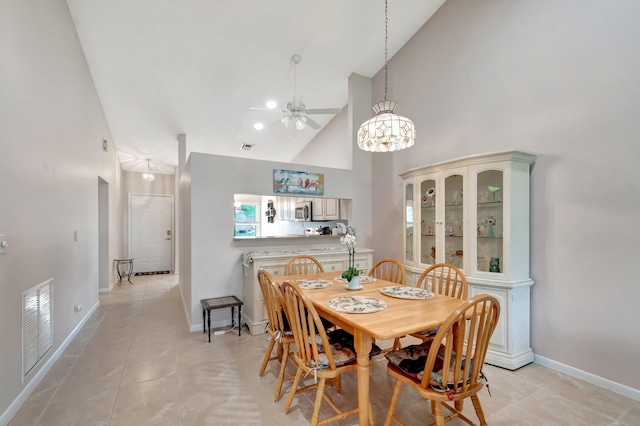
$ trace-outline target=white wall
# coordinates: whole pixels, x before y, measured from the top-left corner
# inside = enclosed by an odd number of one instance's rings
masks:
[[[9,246],[0,259],[0,423],[7,419],[19,404],[21,392],[29,387],[31,375],[23,385],[21,377],[22,353],[21,317],[21,292],[50,278],[55,278],[53,298],[54,346],[44,361],[50,358],[98,301],[98,175],[109,184],[109,230],[119,230],[121,226],[120,179],[119,166],[108,127],[64,0],[0,1],[0,151],[0,234],[6,234]],[[113,231],[108,245],[110,259],[120,256],[121,238]],[[83,304],[82,313],[74,313],[74,304]],[[108,153],[102,150],[102,139],[109,142]],[[78,235],[78,241],[74,243],[74,230]],[[111,269],[110,280],[116,279]]]
[[[190,318],[192,329],[199,329],[202,325],[201,299],[231,295],[243,298],[243,274],[240,256],[244,251],[259,250],[269,247],[291,247],[291,241],[284,241],[267,243],[255,240],[233,241],[234,194],[260,194],[267,195],[273,193],[273,169],[303,170],[315,173],[324,173],[325,197],[352,199],[354,207],[353,222],[358,231],[358,242],[361,247],[368,247],[371,241],[368,223],[371,213],[367,199],[370,195],[370,177],[347,170],[219,156],[196,153],[191,153],[181,181],[182,202],[187,205],[181,207],[182,216],[190,215],[190,230],[181,229],[182,242],[190,246],[181,248],[181,272],[180,281],[183,297],[186,301],[190,300]],[[212,322],[229,320],[229,313],[213,311]],[[296,244],[312,244],[302,239]],[[188,277],[183,273],[188,268]]]
[[[314,138],[312,142],[307,145],[293,158],[292,162],[300,164],[304,164],[336,168],[350,168],[350,156],[351,148],[347,140],[348,107],[344,109],[332,119]]]
[[[640,108],[640,25],[640,1],[620,0],[615,2],[538,0],[534,1],[470,1],[449,0],[389,63],[389,98],[399,102],[398,113],[409,117],[416,123],[417,139],[415,148],[397,154],[374,157],[374,246],[377,256],[387,255],[401,258],[401,180],[397,175],[407,169],[473,153],[519,148],[539,154],[532,173],[531,216],[531,275],[533,279],[531,320],[532,348],[537,355],[639,390],[640,371],[637,367],[640,342],[635,316],[640,295],[636,266],[640,253],[640,180],[638,130],[638,112]],[[382,98],[383,79],[381,73],[374,79],[374,98]]]

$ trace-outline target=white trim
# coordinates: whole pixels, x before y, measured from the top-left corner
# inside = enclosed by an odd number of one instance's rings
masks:
[[[53,354],[37,372],[26,385],[22,391],[14,400],[0,417],[0,425],[6,425],[13,417],[33,391],[54,365],[90,317],[101,304],[98,300],[91,309],[89,309],[83,318],[67,337]]]
[[[539,355],[534,355],[534,362],[541,365],[568,375],[572,377],[577,378],[635,400],[640,402],[640,390],[636,389],[630,387],[593,374],[561,363]]]

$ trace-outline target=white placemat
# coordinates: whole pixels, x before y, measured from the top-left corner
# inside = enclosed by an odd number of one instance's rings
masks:
[[[319,289],[326,288],[332,286],[332,282],[327,280],[313,279],[303,279],[299,280],[293,280],[300,288],[304,290]]]
[[[416,300],[427,299],[433,297],[433,293],[428,290],[426,290],[409,286],[387,286],[389,287],[384,287],[379,290],[382,294],[392,297],[404,299],[418,299]]]
[[[375,298],[364,296],[342,296],[330,300],[326,303],[328,307],[336,311],[350,313],[371,313],[384,310],[387,306],[386,302]]]
[[[371,283],[376,281],[376,278],[365,275],[361,275],[359,276],[360,284],[364,284]],[[339,276],[334,279],[336,281],[347,283],[349,282],[346,279]]]

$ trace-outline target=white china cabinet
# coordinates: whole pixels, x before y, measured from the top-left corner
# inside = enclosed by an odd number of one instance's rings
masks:
[[[500,321],[492,338],[486,360],[491,364],[510,369],[515,369],[534,361],[530,343],[530,287],[534,284],[529,275],[529,193],[530,169],[536,158],[534,154],[518,151],[507,151],[469,156],[407,171],[401,174],[403,181],[404,227],[403,231],[404,249],[404,265],[407,271],[407,285],[414,285],[422,272],[432,264],[442,262],[450,263],[462,269],[469,283],[469,298],[483,292],[495,296],[501,303]]]

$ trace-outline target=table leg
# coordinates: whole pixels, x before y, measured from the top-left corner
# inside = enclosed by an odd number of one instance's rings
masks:
[[[370,362],[369,355],[372,345],[372,337],[356,329],[354,335],[354,341],[357,354],[357,375],[358,391],[359,425],[364,426],[368,426],[370,420],[373,425],[375,420],[369,418],[369,382]]]
[[[122,275],[120,269],[120,262],[116,261],[116,270],[119,278],[118,279],[118,285],[121,285],[122,281]]]
[[[207,310],[207,316],[208,334],[208,341],[211,342],[211,320],[210,318],[211,310]]]
[[[241,319],[241,315],[242,305],[239,305],[238,308],[238,335],[241,336],[241,330],[242,326]]]
[[[133,261],[132,261],[130,262],[129,263],[129,268],[127,276],[127,279],[130,284],[133,284],[130,279],[130,277],[133,271]]]
[[[205,316],[206,314],[206,310],[203,306],[202,314],[203,318],[203,333],[206,333],[206,320]]]
[[[233,306],[231,306],[231,316],[232,322],[231,327],[232,329],[235,325],[235,307]]]

